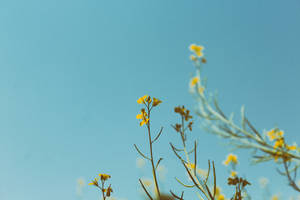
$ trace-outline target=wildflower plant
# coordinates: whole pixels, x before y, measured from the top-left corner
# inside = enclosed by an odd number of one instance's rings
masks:
[[[111,185],[111,184],[107,187],[105,187],[105,184],[108,179],[112,177],[111,176],[107,174],[100,174],[93,180],[87,185],[92,185],[100,189],[102,195],[102,199],[105,200],[109,197],[110,197],[112,192],[113,192]],[[100,183],[99,181],[100,179]]]
[[[156,98],[152,99],[149,95],[144,95],[144,96],[138,99],[136,103],[144,105],[140,112],[141,113],[136,116],[137,119],[141,120],[140,122],[140,126],[146,125],[149,147],[149,152],[150,156],[146,156],[134,143],[134,146],[140,155],[151,163],[152,171],[156,194],[156,199],[161,199],[161,195],[158,183],[157,173],[157,169],[162,159],[160,157],[156,163],[153,154],[153,143],[158,140],[162,132],[163,128],[160,129],[160,130],[154,139],[152,139],[150,121],[150,117],[152,109],[158,106],[162,101]],[[147,196],[152,200],[154,199],[150,193],[141,179],[139,179],[139,181]]]
[[[212,95],[208,96],[204,91],[204,86],[206,83],[201,79],[202,65],[206,63],[206,59],[203,59],[204,54],[198,52],[203,50],[203,47],[192,44],[189,48],[192,52],[190,58],[195,66],[196,72],[190,83],[190,90],[197,102],[196,114],[202,119],[204,130],[222,137],[223,138],[229,140],[231,145],[235,146],[237,148],[252,149],[252,163],[258,163],[273,160],[279,165],[283,165],[283,171],[278,170],[279,173],[287,178],[291,187],[300,193],[300,188],[295,182],[296,174],[300,164],[300,150],[296,144],[291,145],[287,143],[284,137],[284,132],[278,128],[274,128],[267,132],[258,131],[246,116],[244,106],[241,107],[241,113],[240,122],[234,121],[234,115],[232,114],[228,116],[223,111],[219,105],[216,95]]]
[[[276,164],[282,164],[285,171],[279,171],[280,174],[287,177],[290,186],[300,193],[300,187],[295,183],[296,172],[300,165],[300,160],[299,149],[296,144],[289,145],[284,138],[284,131],[277,128],[274,128],[266,132],[260,132],[253,126],[245,115],[244,107],[241,108],[241,118],[240,125],[233,120],[233,115],[228,116],[223,112],[218,103],[216,96],[207,96],[206,86],[206,82],[201,79],[201,73],[202,65],[208,63],[203,53],[204,47],[193,44],[188,47],[192,53],[190,57],[196,69],[195,75],[190,81],[189,87],[191,92],[198,102],[196,113],[202,119],[205,130],[218,135],[229,140],[237,148],[245,148],[253,150],[253,163],[259,163],[274,160]],[[181,140],[180,146],[170,142],[171,149],[183,167],[189,178],[193,184],[187,184],[183,181],[176,178],[177,182],[182,185],[184,189],[196,188],[196,194],[200,200],[223,200],[227,199],[217,184],[217,179],[215,166],[213,161],[208,160],[208,170],[203,170],[198,167],[197,158],[197,142],[194,140],[192,148],[187,141],[188,136],[193,130],[194,119],[190,111],[183,106],[178,106],[174,108],[175,114],[179,116],[179,122],[171,125]],[[151,127],[152,110],[156,108],[163,102],[157,98],[145,95],[136,100],[142,107],[136,117],[139,121],[140,127],[146,128],[146,136],[149,147],[147,154],[143,153],[135,143],[134,148],[143,159],[136,160],[138,167],[144,166],[146,161],[150,163],[152,172],[153,181],[148,179],[142,178],[138,179],[147,199],[154,200],[183,200],[184,192],[183,190],[179,196],[170,189],[170,194],[166,194],[161,191],[159,186],[158,175],[160,164],[163,159],[161,157],[157,159],[154,155],[153,145],[158,140],[162,133],[163,127],[154,136]],[[222,163],[229,168],[229,173],[227,184],[234,187],[234,192],[230,200],[242,200],[251,199],[247,192],[246,187],[251,185],[247,179],[238,175],[237,166],[239,163],[237,155],[230,153]],[[106,187],[106,182],[111,176],[107,174],[100,174],[88,185],[92,185],[100,189],[103,200],[108,199],[113,191],[110,184]],[[149,191],[154,187],[154,192]]]
[[[179,106],[174,108],[174,112],[180,114],[180,123],[176,123],[175,125],[171,125],[174,129],[180,136],[182,143],[182,148],[175,147],[175,144],[170,143],[171,148],[176,156],[181,162],[193,183],[192,185],[185,184],[177,178],[176,179],[181,185],[187,188],[191,188],[195,187],[202,193],[197,193],[199,199],[215,200],[216,195],[216,175],[215,171],[214,162],[212,162],[213,180],[213,190],[209,186],[209,178],[211,167],[211,162],[208,160],[208,171],[205,176],[201,176],[201,175],[197,173],[197,141],[194,142],[194,146],[192,150],[188,151],[186,143],[186,131],[192,131],[192,127],[193,121],[190,120],[193,118],[190,114],[190,111],[183,106]],[[194,153],[194,162],[191,162],[190,154]],[[179,154],[182,152],[184,153],[185,159]]]

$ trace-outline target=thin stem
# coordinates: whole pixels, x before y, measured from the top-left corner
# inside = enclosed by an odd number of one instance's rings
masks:
[[[283,162],[286,173],[289,183],[296,191],[300,192],[300,189],[294,181],[290,175],[290,173],[288,169],[287,163],[288,162],[284,160]]]
[[[155,166],[154,163],[153,155],[152,144],[151,134],[150,125],[150,110],[149,105],[148,103],[147,107],[149,122],[148,120],[147,126],[149,141],[150,155],[150,159],[152,167],[152,171],[155,185],[158,197],[159,200],[160,198],[160,193],[157,179]]]
[[[140,178],[139,181],[142,187],[147,195],[150,199],[150,200],[154,200],[153,199],[145,187]]]
[[[103,200],[107,199],[106,198],[104,191],[104,181],[101,180],[102,186],[100,189],[101,189],[103,197]]]

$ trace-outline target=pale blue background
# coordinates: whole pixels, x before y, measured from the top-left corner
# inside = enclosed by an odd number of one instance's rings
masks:
[[[240,106],[244,103],[249,117],[259,130],[269,129],[276,125],[285,130],[289,142],[295,141],[299,143],[299,125],[300,99],[299,90],[300,2],[296,0],[283,1],[279,0],[268,1],[254,0],[249,1],[159,0],[109,0],[53,0],[49,1],[35,0],[1,0],[0,5],[0,168],[0,200],[31,200],[76,199],[76,181],[79,176],[89,180],[101,172],[111,174],[115,196],[130,199],[140,199],[138,177],[144,174],[136,169],[135,162],[137,155],[133,147],[134,142],[142,147],[145,143],[145,127],[140,128],[135,117],[141,107],[135,103],[137,98],[147,93],[162,99],[163,103],[153,114],[155,127],[164,126],[165,130],[161,139],[155,147],[155,156],[159,154],[165,158],[163,164],[168,168],[167,181],[164,186],[165,192],[172,188],[178,193],[182,189],[173,178],[174,176],[185,177],[184,168],[180,166],[168,146],[169,141],[180,144],[179,139],[169,125],[176,122],[177,118],[173,113],[173,107],[183,103],[192,109],[194,102],[188,91],[188,83],[194,69],[188,58],[189,52],[187,47],[192,43],[205,45],[208,62],[204,69],[210,91],[218,90],[221,104],[227,112],[239,112]],[[281,192],[284,199],[294,193],[286,184],[286,179],[277,174],[273,163],[249,167],[248,151],[237,152],[240,159],[240,174],[245,175],[253,185],[249,188],[255,199],[260,199],[261,195],[257,181],[260,176],[267,176],[271,181],[272,193]],[[221,164],[229,150],[223,145],[225,141],[206,133],[199,128],[198,123],[193,133],[200,143],[199,158],[202,168],[206,168],[207,159],[215,160],[217,169],[218,180],[228,196],[233,190],[226,186],[227,169]],[[84,191],[85,199],[99,199],[96,188],[87,187]],[[186,199],[196,199],[193,192],[186,190]]]

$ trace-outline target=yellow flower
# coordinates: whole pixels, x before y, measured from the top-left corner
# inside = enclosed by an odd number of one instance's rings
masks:
[[[151,179],[145,178],[141,180],[143,181],[142,182],[145,186],[150,187],[148,186],[152,185],[152,183]]]
[[[186,166],[190,169],[195,169],[195,164],[191,163],[187,163]]]
[[[271,198],[271,200],[279,200],[279,197],[277,195],[273,195]]]
[[[275,150],[277,148],[283,148],[285,143],[284,140],[284,138],[279,138],[281,139],[277,139],[275,142],[274,146]]]
[[[154,107],[160,104],[161,102],[162,104],[162,101],[154,97],[153,96],[153,101],[152,106]]]
[[[192,88],[199,82],[199,78],[197,77],[195,77],[191,79],[190,84],[191,89]]]
[[[99,174],[100,179],[105,181],[109,178],[111,178],[111,176],[107,174]]]
[[[297,148],[297,146],[295,145],[291,145],[293,146],[286,145],[286,148],[289,150],[296,150]]]
[[[207,176],[207,170],[199,169],[197,169],[196,172],[198,175],[205,177]]]
[[[225,196],[223,194],[219,194],[221,195],[218,195],[217,200],[225,200]]]
[[[269,138],[270,141],[273,141],[275,139],[279,139],[277,138],[283,137],[284,133],[282,130],[276,129],[272,129],[271,131],[267,132],[267,134]]]
[[[273,153],[273,156],[276,163],[281,156],[282,158],[282,153],[278,152],[277,151],[274,155]]]
[[[216,186],[216,193],[215,191],[216,196],[219,196],[221,192],[221,191],[220,187]]]
[[[145,119],[140,122],[140,126],[144,126],[143,125],[148,123],[149,122],[149,118],[148,118],[146,119]]]
[[[205,48],[202,46],[198,46],[194,44],[191,44],[189,48],[191,51],[195,53],[198,57],[202,57],[203,55],[202,50]]]
[[[139,104],[145,104],[147,101],[147,103],[151,103],[152,100],[151,100],[150,96],[146,95],[144,95],[144,96],[138,99],[137,102]]]
[[[92,182],[87,185],[93,185],[98,187],[99,186],[98,181],[99,178],[98,177],[93,180],[92,181]]]
[[[227,166],[229,163],[237,164],[238,163],[237,156],[233,154],[229,154],[226,159],[223,163],[223,164]]]
[[[198,60],[196,56],[194,55],[190,55],[190,60],[195,61],[197,61]]]
[[[231,171],[230,175],[233,177],[237,176],[237,172],[235,171]]]
[[[145,109],[141,109],[141,114],[136,115],[137,120],[138,119],[139,119],[143,120],[140,122],[140,126],[144,126],[143,125],[148,123],[149,122],[149,118],[146,117],[148,116],[147,113],[146,114]]]

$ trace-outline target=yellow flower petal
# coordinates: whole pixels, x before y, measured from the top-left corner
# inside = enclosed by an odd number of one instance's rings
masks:
[[[197,77],[195,77],[191,79],[190,82],[190,87],[192,88],[201,80]]]
[[[204,48],[203,46],[198,46],[194,44],[193,44],[191,45],[190,45],[189,49],[193,52],[199,57],[202,57],[203,55],[202,50],[203,52]]]
[[[237,176],[237,172],[235,171],[231,171],[230,175],[233,177]]]
[[[229,163],[237,164],[238,163],[237,156],[233,154],[229,154],[226,159],[223,163],[223,164],[227,166],[228,164],[229,166]]]
[[[138,119],[142,119],[143,117],[143,115],[141,114],[137,114],[136,117]]]
[[[100,179],[105,181],[106,180],[109,178],[111,178],[111,176],[107,174],[99,174]]]
[[[145,99],[149,96],[148,95],[144,95],[144,96],[138,99],[137,102],[139,104],[145,103]]]
[[[296,145],[288,146],[287,144],[287,149],[290,150],[296,150],[297,148],[297,146]]]

